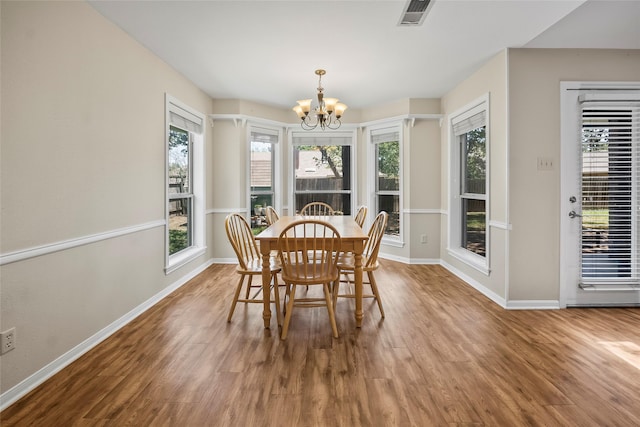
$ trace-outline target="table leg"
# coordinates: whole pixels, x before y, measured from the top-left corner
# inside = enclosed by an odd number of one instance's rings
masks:
[[[269,330],[270,324],[271,315],[270,304],[270,297],[271,293],[270,284],[271,280],[270,265],[270,252],[268,249],[266,253],[262,252],[262,275],[263,297],[264,302],[263,315],[264,327]]]
[[[362,307],[363,297],[363,281],[362,258],[362,252],[359,251],[354,254],[355,256],[354,283],[355,281],[355,313],[356,327],[362,327],[363,311]]]

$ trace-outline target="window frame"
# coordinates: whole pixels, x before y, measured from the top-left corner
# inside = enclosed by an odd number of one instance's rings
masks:
[[[206,250],[205,238],[206,234],[204,216],[205,200],[204,161],[205,115],[181,102],[170,94],[165,94],[165,274],[169,274],[196,258],[204,254]],[[171,126],[189,132],[189,193],[170,193],[169,162],[169,143]],[[191,200],[189,211],[190,231],[190,242],[189,246],[173,254],[169,254],[170,248],[169,230],[170,216],[170,204],[172,200],[185,197]]]
[[[295,147],[302,145],[336,145],[331,143],[325,144],[319,144],[315,142],[323,139],[338,138],[345,138],[349,140],[348,144],[343,144],[350,147],[350,176],[350,190],[330,191],[319,190],[312,193],[341,194],[350,194],[350,212],[355,213],[357,193],[356,188],[357,183],[356,156],[356,130],[351,131],[325,131],[321,132],[305,131],[294,131],[289,133],[289,196],[290,215],[294,215],[296,211],[302,209],[303,206],[296,207],[295,202],[297,194],[304,194],[304,192],[296,192],[295,162]],[[313,139],[313,142],[305,143],[294,142],[295,138],[309,139]]]
[[[383,123],[367,128],[367,137],[369,149],[368,164],[368,168],[371,172],[368,177],[368,192],[370,196],[368,202],[372,209],[375,215],[369,215],[367,223],[372,222],[372,220],[380,211],[378,200],[380,195],[399,195],[399,231],[397,236],[385,233],[382,238],[382,244],[397,247],[404,247],[404,228],[403,201],[404,197],[403,186],[403,156],[404,122],[393,121]],[[374,141],[376,135],[395,132],[398,132],[399,166],[398,174],[399,182],[398,191],[392,190],[379,191],[378,187],[378,169],[377,144],[392,141]]]
[[[490,225],[490,145],[490,109],[489,94],[486,94],[449,115],[448,123],[449,139],[449,211],[447,251],[452,256],[486,275],[490,275],[490,244],[491,240]],[[484,112],[485,140],[485,194],[463,193],[462,184],[464,179],[462,166],[463,162],[461,140],[462,135],[455,136],[453,126],[481,112]],[[464,247],[462,243],[465,221],[463,204],[465,200],[483,200],[485,204],[485,256],[480,255]]]
[[[188,222],[187,238],[188,246],[185,248],[172,254],[171,255],[169,246],[169,256],[175,255],[192,246],[194,233],[193,232],[193,204],[194,200],[193,191],[193,145],[194,138],[191,132],[171,124],[170,124],[169,128],[177,129],[187,134],[188,156],[186,172],[186,178],[188,191],[175,193],[171,192],[171,175],[169,175],[168,194],[168,204],[178,200],[186,200],[188,201],[186,209],[187,213]],[[169,208],[169,212],[171,215],[171,208]]]
[[[277,212],[282,212],[281,183],[281,171],[280,152],[282,140],[282,129],[263,125],[250,124],[247,127],[247,182],[247,207],[246,214],[249,219],[252,217],[253,208],[252,197],[255,194],[271,194],[273,203],[272,205]],[[251,155],[252,133],[261,133],[277,137],[273,143],[272,152],[271,172],[272,176],[272,190],[264,192],[260,191],[256,192],[252,191],[251,174]]]

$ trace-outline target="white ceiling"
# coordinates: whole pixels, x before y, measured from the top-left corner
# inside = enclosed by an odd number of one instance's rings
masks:
[[[212,97],[250,100],[270,105],[289,107],[298,99],[314,97],[317,81],[314,70],[321,67],[328,71],[323,81],[326,96],[338,97],[351,108],[369,107],[406,98],[439,98],[476,70],[487,60],[506,47],[577,47],[640,49],[640,0],[436,0],[420,27],[398,27],[407,0],[328,0],[182,1],[89,1],[92,6],[184,75]]]

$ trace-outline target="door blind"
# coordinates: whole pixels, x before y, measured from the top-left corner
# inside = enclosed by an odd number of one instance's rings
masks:
[[[581,190],[582,206],[581,255],[582,259],[581,280],[582,285],[618,285],[622,284],[637,285],[639,281],[640,226],[639,222],[640,182],[639,177],[640,157],[640,103],[631,101],[615,102],[591,102],[583,101],[581,146],[582,172],[582,186]]]

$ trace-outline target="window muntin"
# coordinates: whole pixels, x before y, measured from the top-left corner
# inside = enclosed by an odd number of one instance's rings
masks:
[[[352,155],[351,136],[308,136],[293,136],[294,211],[299,212],[308,202],[319,201],[327,203],[339,214],[352,215]]]
[[[249,147],[250,156],[249,175],[250,187],[249,191],[250,195],[250,211],[252,231],[257,234],[267,226],[266,222],[265,211],[267,206],[275,206],[275,191],[276,159],[275,154],[279,136],[278,131],[254,128],[250,130]]]
[[[188,131],[170,125],[169,135],[168,170],[169,186],[168,190],[169,216],[169,255],[172,255],[192,246],[193,238],[193,194],[191,190],[192,172],[192,140]]]
[[[385,232],[385,236],[396,238],[400,238],[400,225],[401,220],[400,191],[401,187],[400,180],[400,131],[398,127],[381,129],[372,131],[371,138],[375,148],[375,212],[386,211],[389,215],[388,223]]]

